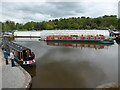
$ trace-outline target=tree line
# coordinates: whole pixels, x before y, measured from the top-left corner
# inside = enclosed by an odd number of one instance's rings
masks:
[[[38,30],[60,30],[67,29],[69,30],[74,29],[78,30],[76,29],[112,29],[110,30],[116,29],[120,29],[120,19],[118,19],[116,15],[105,15],[100,17],[94,18],[87,17],[81,16],[83,17],[77,17],[63,18],[46,21],[40,22],[33,22],[35,21],[28,22],[24,24],[18,23],[13,22],[15,21],[10,21],[0,22],[0,29],[4,32],[9,32],[13,30],[15,30],[28,31],[33,29]]]

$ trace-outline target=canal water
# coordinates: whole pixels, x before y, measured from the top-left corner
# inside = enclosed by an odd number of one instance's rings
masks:
[[[100,85],[113,82],[118,82],[118,46],[120,46],[116,43],[112,45],[104,45],[93,43],[76,43],[50,42],[48,43],[44,41],[39,41],[38,38],[16,38],[14,41],[14,42],[30,48],[31,48],[34,53],[35,53],[36,57],[35,56],[36,62],[36,66],[32,67],[26,68],[28,71],[32,76],[32,88],[94,88]]]

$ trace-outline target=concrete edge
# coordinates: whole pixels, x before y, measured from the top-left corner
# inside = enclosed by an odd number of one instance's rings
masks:
[[[100,85],[97,87],[95,88],[104,88],[113,89],[111,88],[115,89],[119,89],[120,87],[120,85],[119,84],[114,82],[109,82],[111,83],[108,83]]]
[[[23,68],[20,66],[17,67],[24,73],[25,77],[25,81],[23,85],[24,86],[20,88],[22,88],[29,89],[31,86],[32,82],[32,78],[30,74]],[[19,65],[19,64],[18,63],[18,65]]]

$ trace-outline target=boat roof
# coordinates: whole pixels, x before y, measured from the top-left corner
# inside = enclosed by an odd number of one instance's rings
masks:
[[[10,47],[16,51],[17,51],[30,50],[30,49],[20,45],[9,41],[7,40],[2,40],[2,42],[6,44]]]

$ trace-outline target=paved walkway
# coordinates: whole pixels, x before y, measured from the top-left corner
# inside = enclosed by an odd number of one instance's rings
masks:
[[[0,90],[2,89],[2,62],[3,64],[2,60],[3,62],[2,57],[2,52],[0,48]]]
[[[2,75],[1,74],[0,76],[2,76],[2,87],[3,89],[6,88],[26,88],[28,85],[30,81],[31,83],[31,76],[22,68],[20,68],[22,67],[18,65],[14,67],[11,67],[11,65],[10,60],[8,65],[5,64],[5,59],[4,61],[2,51],[0,48],[0,61],[1,59],[0,63],[0,67],[2,67]]]
[[[1,48],[0,51],[0,66],[4,65],[3,54]]]

